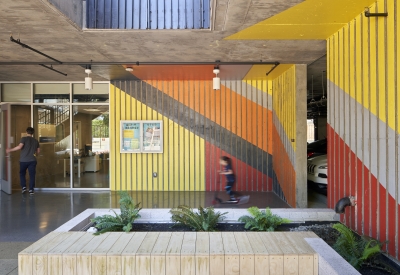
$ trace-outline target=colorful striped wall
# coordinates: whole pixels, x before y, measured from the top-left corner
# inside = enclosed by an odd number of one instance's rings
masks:
[[[286,65],[281,68],[282,72],[272,80],[272,84],[274,97],[273,104],[273,125],[272,129],[273,151],[274,189],[275,192],[285,198],[291,206],[302,207],[307,207],[307,203],[306,166],[305,167],[306,152],[305,148],[306,142],[306,108],[305,104],[306,90],[306,69],[305,65]],[[281,195],[278,189],[283,190]]]
[[[328,189],[328,204],[332,209],[339,199],[345,196],[353,195],[357,197],[357,206],[349,208],[341,218],[343,222],[361,234],[368,235],[381,241],[389,240],[389,244],[385,247],[391,255],[399,259],[399,230],[400,224],[399,213],[400,209],[399,200],[400,193],[399,184],[400,158],[400,122],[399,115],[400,99],[398,87],[400,56],[398,40],[400,39],[400,6],[396,0],[378,0],[370,9],[371,13],[389,12],[387,17],[365,17],[363,12],[327,40],[328,66],[328,93],[329,98],[328,115],[328,164],[329,168]]]
[[[110,127],[115,136],[111,143],[112,160],[111,169],[111,190],[185,191],[205,191],[224,190],[225,180],[217,172],[220,168],[218,159],[222,154],[232,158],[234,171],[237,177],[236,190],[243,191],[272,191],[272,165],[272,96],[267,91],[268,81],[251,80],[221,81],[221,90],[212,90],[212,80],[188,80],[158,80],[116,81],[112,83],[110,91]],[[164,120],[164,152],[160,154],[119,154],[120,139],[119,120]],[[152,177],[153,172],[159,173],[156,178]]]

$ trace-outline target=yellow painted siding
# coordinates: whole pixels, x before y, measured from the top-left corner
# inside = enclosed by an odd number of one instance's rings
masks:
[[[289,69],[273,80],[273,93],[274,99],[273,101],[274,111],[278,120],[279,120],[289,140],[293,139],[295,140],[296,130],[296,120],[295,97],[296,91],[295,87],[296,83],[295,78],[295,67],[293,64]],[[293,141],[290,146],[295,150],[296,146],[296,141]]]
[[[236,188],[240,191],[272,191],[272,185],[272,101],[271,90],[268,94],[263,91],[267,85],[272,85],[272,81],[251,80],[249,86],[241,80],[222,82],[222,90],[213,91],[211,81],[179,80],[170,81],[158,80],[139,81],[113,81],[112,95],[114,104],[110,119],[115,129],[116,140],[119,140],[119,123],[120,119],[141,120],[164,120],[164,132],[163,136],[164,150],[163,154],[120,154],[115,142],[114,164],[116,168],[112,180],[115,186],[113,190],[125,189],[129,190],[168,191],[222,191],[224,186],[217,171],[219,169],[218,160],[221,155],[226,155],[232,158],[235,171],[238,181]],[[158,172],[157,177],[153,177],[153,172]]]
[[[343,220],[347,225],[359,233],[368,235],[381,241],[390,240],[383,248],[398,259],[400,255],[399,246],[400,242],[399,233],[400,224],[399,213],[400,153],[399,147],[400,133],[400,98],[399,94],[400,50],[400,3],[396,0],[378,0],[370,8],[370,13],[382,13],[387,12],[388,16],[376,16],[366,17],[362,12],[327,40],[327,46],[329,100],[328,113],[328,164],[329,168],[328,187],[328,205],[333,208],[339,198],[351,194],[357,197],[360,207],[346,211]]]
[[[397,25],[395,29],[397,31],[395,34],[397,38],[397,41],[399,40],[400,36],[400,29],[399,25],[400,15],[400,9],[398,5],[396,10],[394,14],[396,15],[397,21]],[[399,48],[399,42],[398,42],[395,48],[397,51],[397,57],[396,62],[397,66],[395,66],[395,70],[397,71],[397,75],[395,79],[400,79],[400,60],[398,48]],[[397,115],[395,122],[396,129],[400,130],[400,120]],[[400,104],[400,96],[398,93],[398,91],[396,91],[397,93],[397,100],[395,100],[397,108],[399,108]],[[396,86],[398,87],[398,83]],[[397,124],[396,122],[397,120]]]
[[[350,20],[355,16],[364,10],[364,8],[374,3],[375,0],[338,0],[332,1],[309,0],[303,1],[284,11],[278,14],[247,28],[225,38],[226,39],[254,40],[285,39],[325,39],[329,37],[335,32],[344,26]]]
[[[362,14],[358,16],[352,21],[328,39],[328,43],[333,51],[328,62],[335,64],[331,66],[329,79],[375,115],[382,121],[388,124],[393,129],[399,129],[400,124],[396,125],[396,113],[394,112],[395,94],[395,83],[396,79],[395,72],[400,66],[394,55],[396,50],[395,39],[398,39],[400,24],[398,19],[395,23],[395,14],[400,12],[398,7],[395,11],[393,0],[388,1],[386,6],[384,1],[379,1],[369,9],[371,13],[388,11],[389,17],[373,17],[367,18]],[[357,85],[351,86],[353,80]],[[363,70],[359,69],[362,67],[369,68]],[[389,62],[381,62],[384,59]]]
[[[273,101],[273,110],[274,116],[273,121],[274,125],[273,130],[273,166],[277,182],[278,182],[285,198],[292,207],[305,207],[307,203],[305,193],[303,193],[306,186],[301,184],[306,182],[306,168],[304,160],[307,151],[304,148],[296,148],[296,144],[303,144],[305,141],[305,135],[297,134],[302,125],[305,129],[305,119],[306,115],[304,107],[304,113],[301,112],[301,104],[306,104],[298,101],[302,97],[301,95],[303,90],[305,97],[306,82],[301,83],[301,81],[298,77],[304,73],[304,78],[306,74],[306,66],[294,65],[286,65],[286,70],[282,71],[277,75],[271,80]],[[304,156],[297,152],[304,150]]]
[[[110,99],[110,111],[113,115],[110,121],[110,129],[115,135],[111,147],[112,156],[114,161],[111,162],[111,190],[134,190],[157,191],[202,191],[205,189],[204,164],[204,140],[160,114],[156,111],[140,102],[123,91],[111,84]],[[164,152],[161,154],[120,154],[120,135],[119,126],[120,120],[163,120],[164,125],[163,134]],[[153,172],[157,172],[157,177],[153,177]],[[142,82],[137,82],[138,85],[142,85]]]

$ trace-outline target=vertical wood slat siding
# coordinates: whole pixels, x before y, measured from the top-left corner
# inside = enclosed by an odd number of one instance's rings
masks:
[[[390,240],[385,248],[394,257],[399,259],[399,189],[399,179],[400,159],[399,142],[400,138],[398,80],[399,69],[398,38],[400,34],[399,14],[400,16],[399,4],[394,0],[379,0],[370,8],[370,12],[388,12],[389,17],[372,17],[368,18],[361,14],[327,40],[328,56],[328,88],[329,96],[328,119],[328,164],[329,168],[328,187],[328,204],[332,208],[341,197],[352,195],[357,196],[358,206],[347,209],[341,220],[361,234],[368,235],[381,241]]]
[[[232,158],[237,180],[237,189],[245,191],[271,191],[272,165],[268,148],[272,148],[269,128],[271,112],[268,108],[271,100],[265,92],[265,82],[256,82],[252,85],[243,85],[241,81],[223,81],[221,90],[213,91],[210,81],[167,81],[153,80],[151,81],[117,81],[112,85],[111,92],[112,103],[111,116],[116,118],[110,120],[115,133],[115,140],[113,144],[115,173],[111,179],[112,190],[184,191],[224,190],[224,178],[216,172],[220,169],[219,157],[226,154]],[[153,120],[160,119],[164,121],[164,152],[160,154],[119,154],[119,121],[124,119],[135,120]],[[152,178],[152,172],[158,172],[157,178]]]

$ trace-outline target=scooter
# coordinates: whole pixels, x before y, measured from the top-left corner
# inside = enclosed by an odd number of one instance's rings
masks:
[[[225,201],[218,197],[217,193],[215,193],[215,196],[213,201],[213,205],[220,204],[225,204],[236,205],[245,204],[249,202],[250,196],[248,195],[238,196],[236,201]]]

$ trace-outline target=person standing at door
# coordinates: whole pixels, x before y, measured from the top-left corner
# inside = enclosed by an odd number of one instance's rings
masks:
[[[35,181],[36,169],[37,162],[36,157],[40,152],[39,142],[33,137],[34,132],[34,128],[28,127],[26,131],[27,136],[21,138],[19,145],[15,147],[10,149],[6,149],[7,154],[16,151],[21,150],[20,159],[20,182],[22,189],[22,193],[26,193],[26,170],[28,169],[30,181],[29,179],[29,194],[32,195],[34,194]]]

